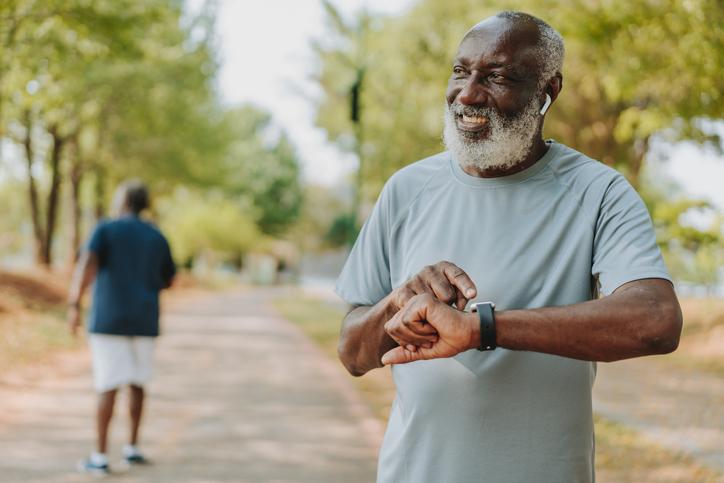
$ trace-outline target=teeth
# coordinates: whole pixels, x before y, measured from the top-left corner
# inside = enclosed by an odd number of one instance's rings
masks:
[[[483,124],[487,121],[485,117],[475,116],[469,116],[463,115],[462,118],[464,122],[469,123]]]

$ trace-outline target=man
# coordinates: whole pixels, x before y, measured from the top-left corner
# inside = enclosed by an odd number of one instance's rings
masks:
[[[396,173],[387,183],[338,280],[337,293],[354,307],[344,319],[339,345],[340,359],[355,376],[390,363],[397,391],[379,460],[378,483],[530,482],[543,483],[593,482],[594,450],[591,393],[597,362],[670,352],[677,347],[682,322],[678,302],[655,242],[651,221],[643,203],[623,177],[611,169],[559,143],[542,139],[543,117],[562,89],[563,42],[559,33],[540,19],[519,12],[503,12],[472,27],[460,44],[448,84],[444,139],[448,151],[412,164]],[[479,302],[476,313],[463,311],[469,301]]]
[[[139,428],[144,404],[144,385],[150,380],[155,337],[159,336],[159,291],[171,285],[175,269],[167,241],[155,227],[140,218],[141,212],[150,206],[148,192],[142,182],[130,181],[121,185],[116,192],[114,202],[117,218],[99,224],[82,252],[74,274],[69,297],[69,321],[74,335],[80,325],[80,304],[84,290],[95,279],[93,300],[88,322],[89,340],[92,356],[95,387],[99,395],[96,415],[97,435],[97,447],[90,457],[79,462],[79,470],[102,474],[109,473],[107,450],[107,436],[118,388],[127,384],[130,388],[130,418],[131,424],[129,442],[123,449],[124,458],[128,464],[142,464],[148,462],[138,448]]]

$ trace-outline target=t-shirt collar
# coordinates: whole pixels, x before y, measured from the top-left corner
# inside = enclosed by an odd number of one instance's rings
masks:
[[[555,157],[560,149],[560,144],[551,139],[546,141],[549,149],[535,164],[523,170],[513,174],[505,176],[489,178],[483,178],[471,175],[464,171],[452,154],[448,151],[451,170],[454,177],[460,182],[469,186],[478,187],[498,187],[518,183],[534,176],[542,170],[547,165],[549,161]]]

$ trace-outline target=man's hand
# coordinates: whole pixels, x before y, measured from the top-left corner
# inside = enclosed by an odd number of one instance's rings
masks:
[[[385,325],[385,331],[400,345],[382,355],[382,364],[399,364],[422,360],[451,357],[459,353],[478,346],[480,335],[478,317],[474,314],[469,314],[448,305],[436,299],[428,293],[412,297],[404,307],[391,319]],[[437,336],[432,343],[419,343],[422,338],[421,334],[427,334],[434,330]],[[411,345],[416,346],[414,350],[409,350]]]
[[[449,305],[454,303],[457,308],[463,310],[468,300],[476,296],[477,292],[474,284],[465,271],[450,262],[441,261],[435,264],[427,266],[414,276],[393,291],[391,298],[399,311],[413,296],[421,294],[429,294]]]
[[[73,304],[71,304],[68,309],[67,314],[67,318],[71,334],[73,337],[77,337],[78,330],[81,325],[81,315],[80,306]]]
[[[389,294],[376,304],[372,306],[352,308],[343,321],[338,348],[339,358],[351,374],[359,376],[374,368],[381,367],[381,357],[398,343],[385,330],[385,323],[389,322],[414,296],[424,294],[442,301],[442,305],[454,304],[461,309],[465,306],[468,300],[476,296],[476,288],[472,281],[464,271],[450,262],[442,261],[425,268]],[[408,331],[407,339],[414,342],[409,342],[406,347],[409,351],[416,351],[419,347],[432,348],[439,338],[436,329],[428,324],[418,324]]]
[[[391,297],[393,304],[398,311],[404,307],[410,299],[417,295],[428,294],[448,305],[453,304],[460,310],[464,308],[468,300],[474,297],[477,292],[474,284],[465,271],[450,262],[441,261],[435,264],[427,266],[418,273],[392,292]],[[437,340],[436,331],[429,324],[419,325],[410,326],[405,333],[407,342],[403,347],[410,351],[416,351],[418,347],[430,348]]]

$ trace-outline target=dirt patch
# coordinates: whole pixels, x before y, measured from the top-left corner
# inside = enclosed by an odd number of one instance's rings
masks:
[[[724,299],[706,298],[688,298],[680,300],[684,318],[683,335],[686,336],[704,334],[718,327],[724,327]]]
[[[11,312],[19,308],[42,309],[57,307],[62,305],[66,302],[68,281],[65,276],[47,272],[21,273],[7,272],[0,272],[0,312]]]

